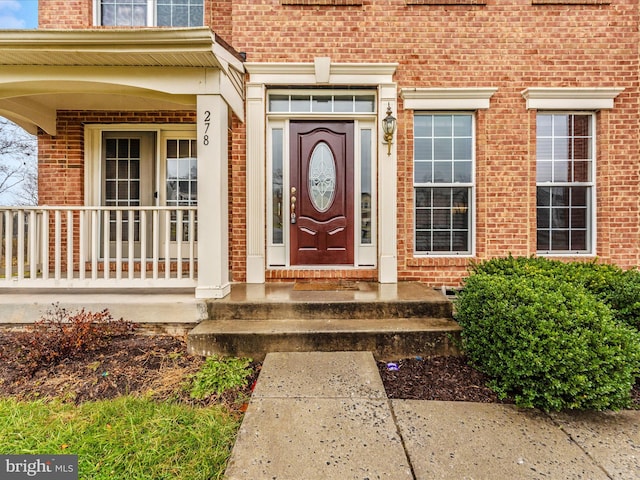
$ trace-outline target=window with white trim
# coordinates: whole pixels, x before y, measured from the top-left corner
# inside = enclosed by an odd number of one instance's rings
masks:
[[[446,113],[438,114],[416,113],[414,117],[414,202],[415,254],[443,254],[464,255],[472,253],[472,205],[474,182],[474,116],[470,113]]]
[[[595,137],[594,130],[594,115],[590,113],[538,113],[537,118],[537,251],[541,254],[590,254],[593,250],[593,209],[595,189],[594,180]]]
[[[97,25],[106,26],[154,26],[185,27],[202,26],[204,22],[204,0],[95,0],[96,4]]]

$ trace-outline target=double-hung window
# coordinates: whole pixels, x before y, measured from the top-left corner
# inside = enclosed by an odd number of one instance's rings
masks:
[[[592,224],[594,197],[594,154],[595,148],[594,115],[590,113],[538,113],[537,119],[537,251],[541,254],[588,254],[593,252],[593,228]]]
[[[414,117],[414,180],[415,254],[436,254],[467,255],[472,253],[472,206],[474,179],[474,116],[469,113],[436,114],[416,113]]]
[[[204,0],[96,0],[97,25],[106,26],[158,26],[183,27],[202,26],[204,21]]]

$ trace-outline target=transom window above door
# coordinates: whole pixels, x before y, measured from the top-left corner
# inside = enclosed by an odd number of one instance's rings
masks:
[[[334,95],[323,93],[303,94],[269,94],[268,109],[269,113],[332,113],[336,114],[343,113],[375,113],[375,96],[370,94],[344,94]]]
[[[95,0],[96,25],[107,26],[154,26],[183,27],[202,26],[204,22],[204,0]]]

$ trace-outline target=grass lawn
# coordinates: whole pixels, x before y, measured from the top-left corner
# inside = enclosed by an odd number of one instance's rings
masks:
[[[97,480],[134,479],[180,479],[193,480],[222,478],[241,420],[222,406],[194,407],[169,401],[159,401],[129,396],[114,399],[83,403],[78,406],[57,401],[19,401],[9,398],[0,400],[0,451],[4,454],[77,454],[79,461],[79,478]]]

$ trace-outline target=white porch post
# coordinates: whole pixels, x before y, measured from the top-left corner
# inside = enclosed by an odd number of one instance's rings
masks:
[[[221,298],[230,293],[229,268],[228,207],[228,107],[221,95],[197,95],[197,140],[198,196],[198,280],[195,294],[196,298]]]
[[[394,136],[391,155],[387,155],[387,147],[380,142],[378,143],[379,213],[379,269],[378,274],[380,283],[397,283],[398,276],[397,269],[397,147],[397,131]],[[379,140],[383,140],[383,133],[381,129],[381,121],[384,116],[388,105],[392,108],[393,115],[397,117],[397,88],[395,84],[384,84],[379,87],[380,97],[378,107],[379,116],[378,120]]]
[[[247,172],[252,172],[247,177],[246,201],[247,209],[247,223],[246,227],[247,241],[247,283],[260,284],[265,282],[265,216],[264,212],[265,206],[265,140],[264,136],[265,128],[264,106],[265,90],[264,85],[248,84],[247,89]]]

